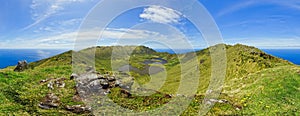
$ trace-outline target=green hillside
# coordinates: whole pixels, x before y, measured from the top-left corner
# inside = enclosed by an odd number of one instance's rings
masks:
[[[68,106],[84,104],[79,100],[73,100],[76,95],[75,81],[69,79],[72,72],[72,64],[86,68],[92,63],[88,61],[91,53],[95,53],[95,67],[97,72],[110,75],[115,74],[118,78],[121,74],[120,71],[111,69],[112,64],[116,69],[120,69],[126,65],[128,60],[130,66],[130,72],[124,72],[130,74],[134,78],[134,82],[133,86],[142,85],[147,85],[153,78],[158,79],[154,82],[164,82],[161,88],[153,94],[149,96],[141,96],[133,94],[129,96],[124,95],[124,91],[120,87],[111,88],[111,93],[107,94],[113,101],[123,107],[136,111],[146,111],[158,108],[173,99],[180,84],[181,75],[187,71],[181,70],[181,62],[186,58],[185,65],[192,65],[193,62],[189,60],[190,53],[177,55],[157,52],[150,48],[143,46],[116,46],[112,47],[97,47],[89,48],[79,51],[69,51],[62,54],[28,64],[30,68],[22,72],[14,72],[14,66],[0,70],[0,115],[88,115],[92,112],[74,112],[66,110]],[[267,54],[256,48],[238,44],[233,46],[225,44],[227,60],[226,76],[222,91],[218,100],[224,100],[224,103],[216,102],[215,106],[208,111],[207,115],[300,115],[300,93],[300,75],[300,67],[293,64],[287,61]],[[211,59],[209,49],[211,48],[207,48],[196,52],[201,77],[199,80],[199,86],[196,95],[193,96],[192,101],[182,115],[198,115],[198,111],[203,107],[202,105],[211,77]],[[59,99],[59,107],[48,109],[41,109],[38,105],[48,93],[54,93]],[[49,89],[47,83],[40,80],[52,79],[64,79],[65,86],[60,88]],[[154,67],[156,67],[158,73],[151,75],[148,74],[148,70]],[[92,113],[101,114],[101,110],[94,109]],[[166,81],[160,80],[163,75],[166,75]],[[133,51],[132,53],[127,51]]]

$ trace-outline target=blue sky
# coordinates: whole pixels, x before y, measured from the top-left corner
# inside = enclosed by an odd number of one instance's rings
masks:
[[[6,0],[1,2],[0,7],[0,48],[46,48],[53,49],[62,48],[73,49],[76,36],[81,25],[90,11],[100,0]],[[300,48],[300,0],[199,0],[213,17],[221,33],[226,44],[233,44],[240,43],[261,48]],[[136,8],[125,12],[121,14],[111,22],[103,33],[103,39],[97,41],[96,45],[117,45],[138,44],[142,43],[149,46],[159,48],[167,47],[169,43],[176,48],[185,48],[182,42],[187,41],[192,46],[196,48],[203,48],[208,46],[198,30],[194,27],[192,23],[184,17],[184,14],[173,9],[160,6],[149,6]],[[85,30],[82,34],[88,38],[89,35],[96,35],[101,33],[92,28],[88,30]],[[101,23],[101,19],[94,22]],[[160,41],[166,45],[153,43],[160,43]],[[110,13],[109,9],[106,13]]]

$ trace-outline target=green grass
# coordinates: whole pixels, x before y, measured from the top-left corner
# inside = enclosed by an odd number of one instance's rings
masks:
[[[300,97],[298,93],[300,93],[300,68],[287,61],[268,55],[256,48],[242,45],[237,45],[233,46],[226,46],[227,60],[226,76],[222,91],[219,98],[229,100],[229,104],[216,103],[208,112],[207,115],[300,115],[299,109]],[[68,105],[83,104],[82,102],[75,102],[71,99],[75,93],[74,87],[76,82],[68,79],[72,71],[72,50],[63,54],[39,61],[30,64],[31,69],[21,72],[13,72],[14,67],[10,67],[0,70],[0,115],[78,115],[64,110],[64,106]],[[167,71],[152,75],[139,74],[139,72],[130,72],[135,79],[135,86],[137,85],[156,90],[151,96],[139,96],[134,94],[130,97],[126,97],[121,93],[119,88],[112,89],[112,93],[108,95],[114,102],[125,108],[136,111],[149,111],[160,107],[174,98],[165,97],[168,93],[175,95],[180,85],[182,77],[189,77],[192,67],[196,65],[193,61],[184,59],[189,59],[190,55],[183,54],[179,55],[173,55],[165,53],[158,53],[146,47],[140,46],[136,48],[128,45],[126,49],[122,49],[119,45],[114,49],[111,47],[103,47],[89,48],[75,53],[81,53],[76,62],[82,68],[92,62],[87,62],[88,55],[91,51],[96,50],[96,70],[102,73],[112,72],[110,58],[112,50],[117,50],[114,52],[121,52],[128,55],[126,50],[135,50],[131,56],[113,59],[115,67],[119,67],[126,63],[124,60],[128,60],[131,65],[139,69],[143,69],[146,65],[141,63],[147,59],[156,58],[161,58],[165,59],[169,62],[162,66]],[[197,115],[199,110],[201,110],[204,97],[211,79],[211,66],[212,60],[210,56],[209,48],[196,52],[200,73],[199,85],[195,96],[189,96],[194,97],[187,108],[181,115]],[[51,91],[61,99],[61,106],[55,109],[47,110],[40,109],[37,105],[44,96]],[[60,78],[65,76],[66,87],[53,90],[49,90],[46,84],[40,84],[39,81],[48,78]],[[238,106],[242,110],[235,110]],[[189,87],[191,83],[184,86]],[[89,114],[79,114],[83,116]]]

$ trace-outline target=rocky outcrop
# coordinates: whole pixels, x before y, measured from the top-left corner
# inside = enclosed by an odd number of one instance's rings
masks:
[[[25,70],[28,69],[28,64],[26,60],[22,61],[19,61],[15,69],[13,70],[16,72],[20,72]]]
[[[46,83],[48,82],[47,87],[52,90],[54,89],[54,87],[60,88],[64,88],[65,86],[65,82],[63,82],[67,79],[65,78],[59,78],[55,79],[53,78],[47,78],[49,79],[41,80],[40,82],[41,84]]]
[[[60,100],[56,95],[52,93],[48,93],[38,105],[40,108],[45,109],[57,108],[60,104]]]
[[[89,96],[92,95],[105,95],[109,93],[111,88],[118,87],[128,90],[130,89],[133,83],[133,77],[128,76],[122,77],[117,77],[113,74],[101,74],[95,71],[91,70],[85,70],[88,72],[81,74],[72,74],[70,78],[71,79],[75,79],[76,81],[76,87],[79,95],[84,98]]]
[[[99,74],[101,73],[95,71],[92,67],[87,67],[85,71],[85,73],[77,74],[74,73],[70,75],[70,80],[72,80],[76,81],[76,86],[73,88],[76,89],[76,92],[72,98],[73,101],[78,102],[84,102],[87,104],[85,105],[66,105],[62,103],[60,103],[60,99],[55,95],[52,93],[47,94],[41,101],[37,106],[43,109],[47,109],[56,108],[60,106],[63,106],[65,110],[75,113],[79,114],[84,113],[91,113],[92,110],[89,103],[86,103],[86,100],[90,100],[93,96],[104,96],[108,94],[112,88],[118,87],[122,88],[120,92],[130,98],[131,94],[129,91],[133,83],[133,77],[129,76],[117,76],[113,74]],[[42,80],[41,79],[40,84],[48,85],[47,86],[51,92],[52,91],[56,89],[62,88],[66,86],[65,82],[64,81],[68,78],[49,78],[47,79]]]

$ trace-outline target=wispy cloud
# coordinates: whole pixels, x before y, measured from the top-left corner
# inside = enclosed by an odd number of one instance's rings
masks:
[[[51,53],[52,52],[42,50],[38,50],[36,51],[38,55],[39,60],[40,59],[43,59],[49,57]]]
[[[231,6],[228,8],[222,9],[217,15],[217,17],[220,17],[225,15],[228,14],[235,12],[248,7],[254,5],[258,3],[258,1],[256,0],[247,0],[249,1],[244,1],[240,3],[235,4]]]
[[[166,33],[162,34],[159,32],[139,29],[119,28],[108,28],[102,32],[98,32],[93,29],[83,31],[79,33],[75,31],[51,36],[46,36],[33,39],[31,38],[23,38],[7,42],[6,46],[2,46],[8,48],[14,48],[17,46],[8,46],[14,43],[20,43],[20,48],[62,48],[73,49],[75,44],[78,45],[87,45],[86,43],[90,44],[86,47],[98,45],[103,45],[107,46],[112,45],[138,45],[142,44],[144,45],[150,42],[155,42],[163,44],[168,46],[171,48],[182,49],[191,48],[192,44],[189,42],[188,38],[181,34],[177,33]],[[101,39],[99,40],[98,34],[102,33]],[[78,40],[74,40],[79,36]],[[149,46],[152,47],[157,47],[155,46]]]
[[[67,5],[74,3],[80,3],[90,1],[88,0],[32,0],[32,3],[30,7],[31,9],[32,18],[34,21],[33,23],[23,28],[22,30],[26,30],[40,23],[46,19],[64,10]]]
[[[271,5],[269,4],[274,5],[281,6],[286,8],[300,10],[300,1],[298,0],[247,0],[249,1],[245,1],[239,2],[221,10],[218,14],[217,12],[217,17],[219,17],[232,13],[236,12],[240,10],[244,9],[257,5]]]
[[[33,29],[32,28],[33,32],[38,33],[50,33],[48,32],[55,34],[59,33],[70,32],[75,30],[78,29],[80,24],[82,20],[82,18],[74,18],[72,19],[64,20],[60,20],[44,23],[37,26],[35,26],[37,27]]]
[[[93,41],[93,43],[97,43],[97,38],[100,32],[94,31],[92,28],[91,30],[87,30],[79,33],[75,31],[51,36],[46,36],[33,39],[31,38],[23,38],[15,39],[10,41],[0,42],[0,44],[5,45],[1,47],[8,48],[16,48],[13,43],[18,43],[20,44],[16,47],[25,48],[69,48],[69,49],[73,48],[76,41],[77,40],[75,40],[77,36],[81,37],[83,39],[80,41]],[[136,45],[143,41],[150,41],[154,40],[164,42],[166,43],[169,42],[169,44],[174,44],[174,46],[183,47],[185,46],[179,45],[182,43],[180,39],[185,38],[180,35],[174,34],[167,35],[163,35],[158,32],[156,32],[145,30],[132,29],[122,28],[107,28],[106,30],[102,32],[102,37],[100,38],[107,39],[112,39],[117,40],[112,43],[108,43],[105,45],[113,45],[117,43],[117,41],[120,41],[127,42],[123,45],[127,44]]]
[[[159,23],[166,23],[164,24],[170,23],[168,24],[172,23],[176,23],[175,24],[180,22],[182,14],[179,12],[175,10],[168,8],[159,6],[155,6],[155,5],[144,9],[143,13],[139,15],[140,17],[140,18],[148,20]]]

